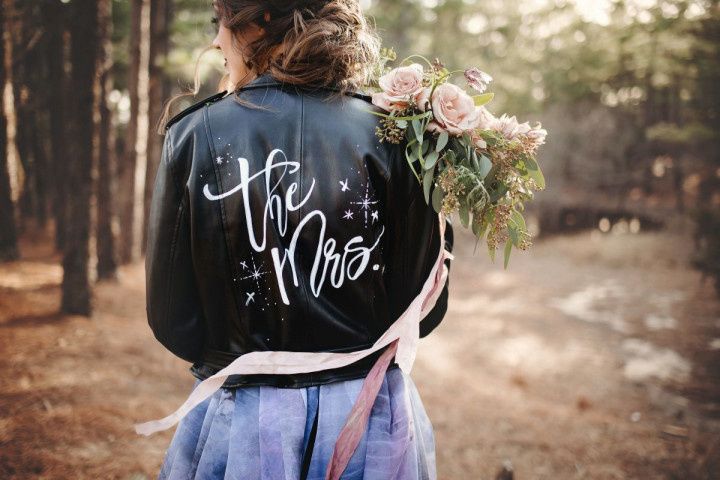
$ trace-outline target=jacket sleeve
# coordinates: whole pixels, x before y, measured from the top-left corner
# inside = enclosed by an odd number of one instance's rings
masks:
[[[389,203],[395,212],[394,219],[390,228],[389,247],[391,251],[392,265],[389,282],[395,306],[393,313],[395,319],[420,291],[436,260],[440,245],[440,231],[437,212],[425,202],[422,188],[407,163],[402,149],[398,148],[393,155],[390,185],[388,191],[390,196]],[[447,311],[449,291],[449,276],[433,308],[420,323],[420,336],[425,337],[441,323]],[[452,223],[446,218],[444,246],[448,251],[452,252],[454,240]],[[450,259],[446,259],[445,263],[450,273]]]
[[[202,352],[205,330],[205,323],[197,291],[192,260],[188,202],[184,180],[179,178],[176,173],[187,170],[178,166],[189,159],[175,158],[173,131],[171,127],[165,138],[154,186],[148,221],[145,268],[146,272],[146,306],[148,323],[158,341],[175,355],[189,362],[198,362]],[[185,149],[176,149],[181,153]]]

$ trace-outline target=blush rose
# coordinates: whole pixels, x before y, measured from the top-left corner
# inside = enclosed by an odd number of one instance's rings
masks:
[[[436,87],[432,95],[431,102],[433,114],[433,119],[428,125],[428,130],[433,131],[446,131],[450,134],[455,135],[460,135],[464,132],[478,127],[482,118],[482,114],[479,108],[475,106],[473,98],[468,95],[464,90],[451,83],[445,83]]]
[[[393,110],[401,110],[408,107],[411,99],[417,102],[423,91],[423,69],[420,64],[414,63],[407,66],[397,67],[379,78],[378,82],[383,91],[372,94],[372,103],[388,111]]]

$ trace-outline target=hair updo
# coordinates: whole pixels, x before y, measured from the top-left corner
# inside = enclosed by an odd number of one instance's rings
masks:
[[[376,33],[370,29],[357,0],[215,0],[219,21],[235,35],[241,35],[244,27],[253,22],[264,29],[265,35],[249,45],[243,53],[250,68],[258,75],[268,72],[280,81],[300,86],[337,88],[340,92],[357,89],[366,83],[379,55],[380,41]],[[285,51],[276,53],[282,44]]]
[[[316,88],[328,87],[334,90],[327,99],[343,97],[346,92],[360,89],[370,78],[379,58],[380,40],[374,29],[370,28],[361,10],[358,0],[213,0],[218,12],[218,21],[232,31],[234,38],[241,35],[246,26],[253,22],[265,30],[264,36],[246,47],[243,53],[249,68],[256,76],[268,72],[281,82],[303,87]],[[167,100],[157,124],[157,133],[163,135],[175,102],[184,97],[197,95],[200,88],[199,57],[195,67],[193,91],[176,94]],[[260,107],[236,95],[235,100],[244,105],[255,108]],[[203,53],[215,48],[209,45]],[[225,83],[227,76],[220,83]]]

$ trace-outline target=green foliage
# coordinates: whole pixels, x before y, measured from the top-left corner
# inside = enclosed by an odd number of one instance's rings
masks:
[[[680,145],[689,145],[698,144],[714,140],[718,138],[718,134],[717,130],[711,128],[706,125],[696,122],[681,127],[670,123],[663,122],[652,126],[646,130],[646,135],[649,140]]]
[[[406,65],[410,58],[418,58],[428,64],[429,70],[421,72],[415,81],[422,79],[421,89],[424,94],[408,93],[402,98],[397,98],[397,91],[392,92],[393,102],[386,113],[367,110],[382,118],[375,132],[381,140],[399,144],[403,136],[398,133],[404,130],[405,154],[408,166],[421,184],[425,201],[439,213],[449,214],[458,212],[462,226],[470,229],[478,240],[485,238],[490,256],[494,261],[496,248],[504,241],[504,268],[507,268],[512,247],[527,249],[530,245],[530,235],[521,213],[524,209],[523,203],[533,198],[532,190],[545,189],[545,180],[535,158],[539,146],[544,144],[546,132],[540,125],[519,124],[514,117],[503,116],[499,119],[487,114],[471,128],[462,131],[446,130],[441,121],[432,107],[423,112],[416,106],[417,98],[431,98],[437,86],[447,82],[452,74],[437,60],[431,63],[419,55],[412,55],[401,62],[400,66]],[[457,95],[465,95],[465,100],[474,103],[477,112],[494,97],[491,93],[471,97],[461,91]],[[383,59],[383,68],[377,68],[377,72],[388,73]],[[370,85],[379,85],[378,79],[373,79]],[[434,129],[427,129],[432,120]]]

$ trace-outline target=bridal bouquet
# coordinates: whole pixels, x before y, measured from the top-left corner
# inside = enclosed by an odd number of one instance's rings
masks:
[[[485,107],[493,98],[493,93],[485,92],[493,77],[475,67],[462,71],[449,71],[438,59],[432,63],[420,55],[412,55],[401,62],[401,66],[392,69],[385,65],[396,58],[392,49],[383,49],[381,62],[369,87],[373,89],[372,103],[389,113],[371,112],[383,118],[375,132],[382,141],[397,143],[406,141],[405,156],[410,167],[423,188],[425,199],[438,212],[451,213],[457,211],[463,226],[471,229],[478,241],[485,236],[490,257],[494,263],[496,248],[504,242],[504,268],[507,268],[512,246],[525,250],[532,244],[523,216],[524,202],[533,198],[533,190],[545,189],[545,181],[536,159],[538,148],[544,143],[547,132],[538,124],[519,123],[515,117],[504,114],[497,118]],[[473,95],[449,81],[451,76],[461,72],[468,87],[477,93]],[[427,64],[411,63],[413,57]]]

